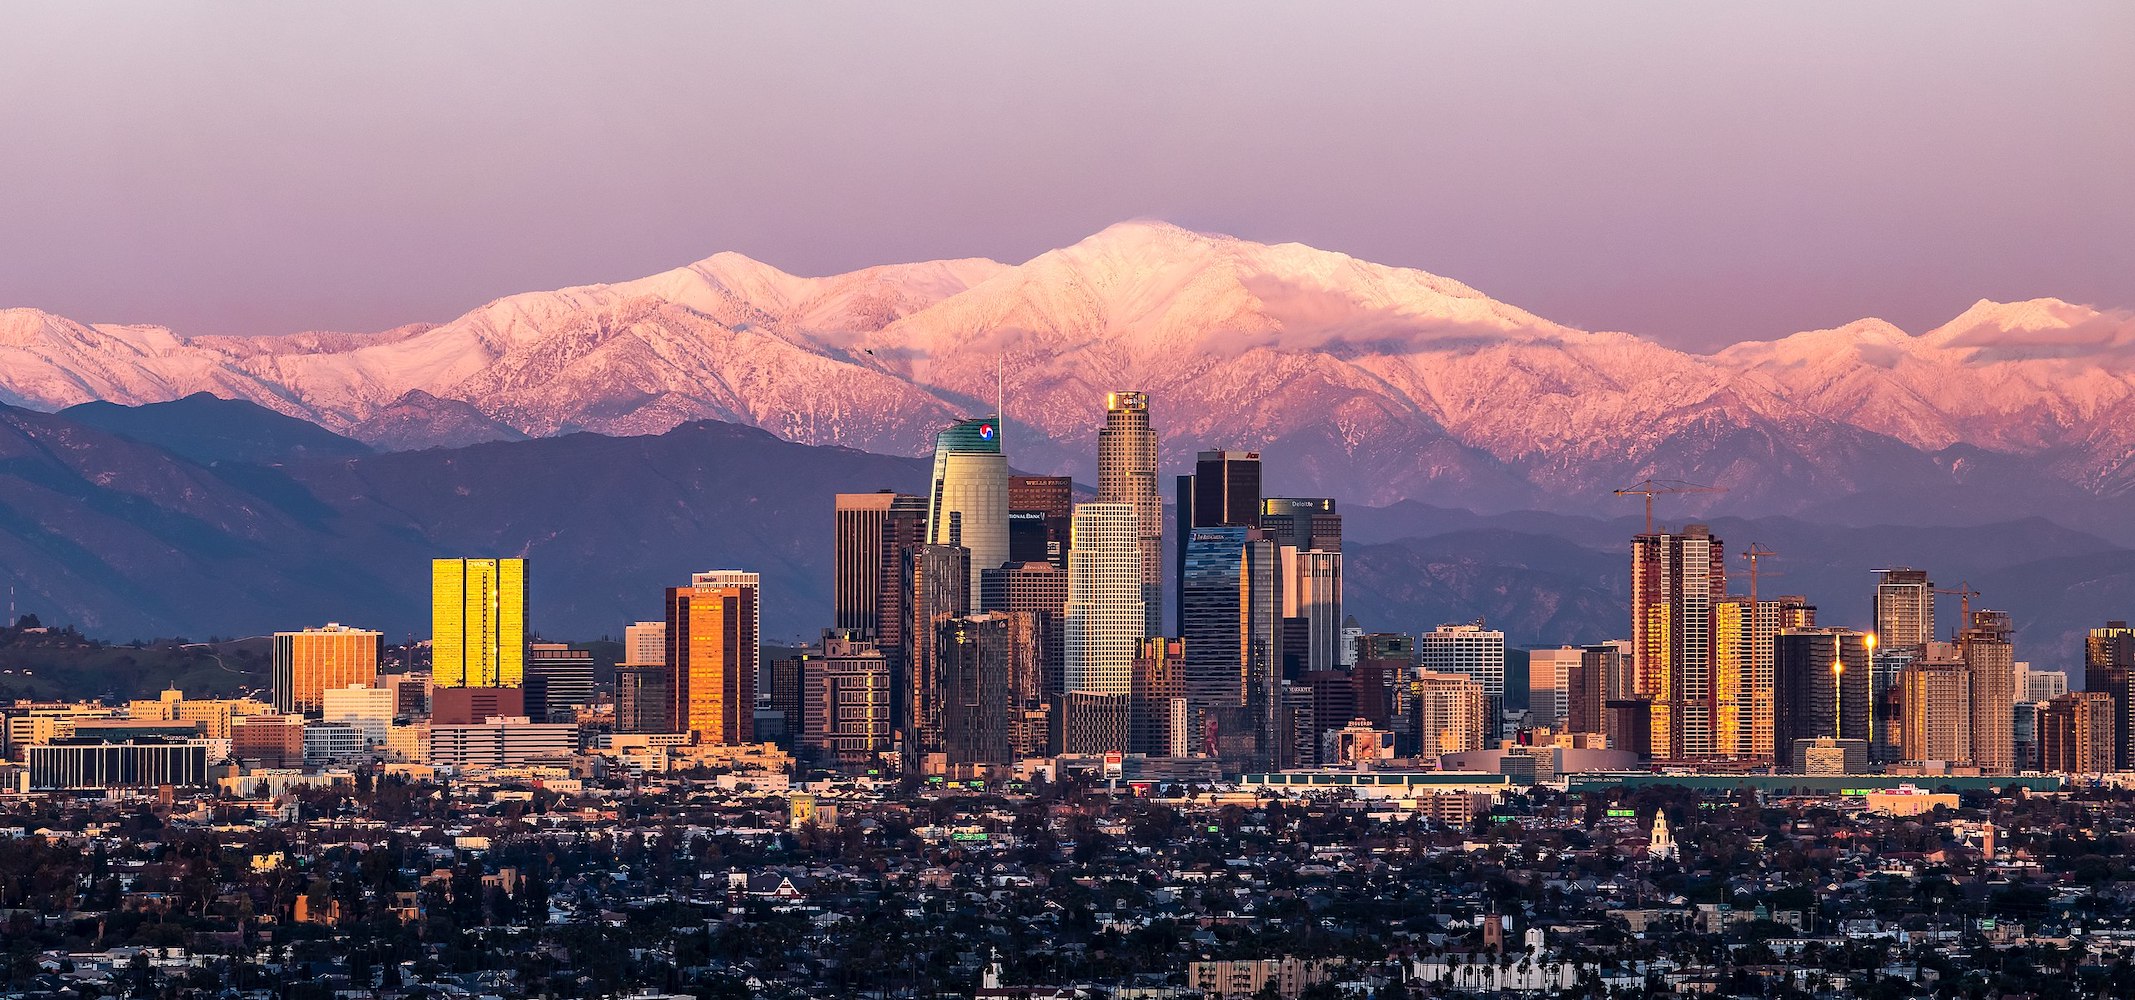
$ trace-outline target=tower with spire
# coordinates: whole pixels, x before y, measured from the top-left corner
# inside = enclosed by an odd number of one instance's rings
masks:
[[[1676,860],[1679,856],[1678,848],[1674,840],[1664,812],[1657,809],[1652,826],[1648,854],[1650,860]]]

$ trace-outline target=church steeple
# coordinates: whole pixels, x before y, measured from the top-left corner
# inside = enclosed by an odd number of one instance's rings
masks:
[[[1657,809],[1652,826],[1648,855],[1649,859],[1658,860],[1664,859],[1673,860],[1678,857],[1678,849],[1674,841],[1664,812]]]

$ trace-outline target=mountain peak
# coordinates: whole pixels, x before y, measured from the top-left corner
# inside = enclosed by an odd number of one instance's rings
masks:
[[[2004,303],[1982,299],[1949,322],[1923,335],[1923,339],[1944,347],[1972,350],[1971,361],[2082,359],[2106,368],[2123,369],[2128,366],[2130,349],[2135,347],[2135,313],[2128,310],[2101,310],[2051,297]]]
[[[1074,247],[1100,247],[1126,249],[1171,246],[1187,244],[1211,245],[1222,242],[1236,242],[1237,238],[1229,235],[1196,231],[1160,219],[1138,218],[1114,223],[1078,242]]]
[[[2064,327],[2098,315],[2097,311],[2052,297],[2044,297],[2005,303],[1983,298],[1978,300],[1963,312],[1927,336],[1947,339],[1978,328],[1990,326],[2006,331],[2042,330]]]

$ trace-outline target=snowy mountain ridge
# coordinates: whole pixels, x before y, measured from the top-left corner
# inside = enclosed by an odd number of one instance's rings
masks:
[[[979,258],[887,265],[826,277],[799,277],[733,252],[632,281],[505,296],[447,322],[368,334],[318,332],[280,337],[179,336],[161,327],[83,323],[31,309],[0,309],[0,401],[47,410],[93,400],[143,404],[201,392],[248,400],[388,449],[588,431],[636,436],[705,417],[762,427],[788,439],[895,454],[923,453],[934,430],[963,413],[988,410],[1004,369],[1011,451],[1020,468],[1088,474],[1104,390],[1131,387],[1152,393],[1169,466],[1201,447],[1258,447],[1289,469],[1275,487],[1385,502],[1412,496],[1438,502],[1566,507],[1648,474],[1714,481],[1775,511],[1801,510],[1832,496],[1959,483],[1998,462],[2020,462],[2058,488],[2110,497],[2135,481],[2135,315],[2048,299],[1975,305],[1939,328],[1914,335],[1874,318],[1698,356],[1622,333],[1578,331],[1496,300],[1458,281],[1292,243],[1271,245],[1133,221],[1013,266]]]

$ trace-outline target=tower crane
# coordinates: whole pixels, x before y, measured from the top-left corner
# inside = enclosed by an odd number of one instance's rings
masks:
[[[1760,574],[1760,563],[1763,558],[1779,555],[1776,551],[1758,542],[1752,542],[1739,556],[1747,562],[1749,569],[1749,594],[1753,608],[1758,605],[1758,585]]]
[[[1698,494],[1727,492],[1726,488],[1675,480],[1663,480],[1648,478],[1630,487],[1613,490],[1616,496],[1639,495],[1644,497],[1645,533],[1650,535],[1653,530],[1653,498],[1657,495]]]
[[[1958,627],[1958,638],[1960,646],[1966,645],[1965,633],[1970,627],[1970,602],[1973,597],[1980,596],[1980,592],[1969,587],[1968,581],[1961,581],[1956,589],[1935,588],[1933,592],[1937,595],[1951,595],[1960,596],[1961,602],[1960,619]]]

